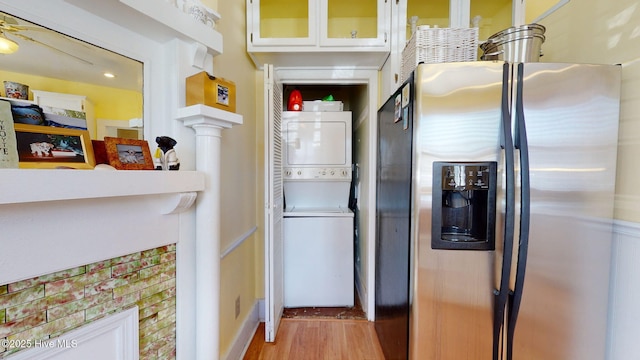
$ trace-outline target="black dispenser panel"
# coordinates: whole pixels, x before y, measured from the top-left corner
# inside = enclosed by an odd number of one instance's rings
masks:
[[[497,166],[497,162],[433,162],[432,239],[431,244],[433,249],[482,250],[495,250],[495,237]]]

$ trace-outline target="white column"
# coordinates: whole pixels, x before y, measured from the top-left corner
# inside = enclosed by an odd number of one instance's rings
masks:
[[[220,346],[220,318],[219,314],[220,300],[220,184],[221,134],[223,129],[242,124],[242,116],[237,114],[202,105],[195,105],[179,109],[177,119],[184,121],[185,126],[191,127],[195,130],[196,140],[196,170],[205,173],[205,190],[199,194],[196,205],[195,260],[196,264],[195,284],[196,290],[195,308],[196,314],[196,360],[213,360],[219,358]]]

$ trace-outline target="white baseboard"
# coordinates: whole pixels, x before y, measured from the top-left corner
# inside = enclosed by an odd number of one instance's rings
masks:
[[[266,307],[265,299],[258,299],[258,317],[260,322],[265,322],[266,318]]]
[[[260,310],[260,301],[256,301],[251,311],[245,319],[232,344],[229,350],[225,355],[221,357],[221,360],[233,360],[242,359],[251,341],[260,322],[259,314]],[[263,304],[262,308],[264,308]]]
[[[363,309],[367,315],[368,321],[375,321],[375,315],[370,310],[368,300],[368,295],[366,290],[364,284],[359,267],[355,267],[355,278],[356,296],[358,296]]]

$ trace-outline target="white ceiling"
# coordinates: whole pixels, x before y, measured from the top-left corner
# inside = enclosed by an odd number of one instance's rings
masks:
[[[0,54],[0,69],[7,71],[23,73],[53,78],[142,92],[143,77],[142,64],[137,61],[92,45],[4,13],[0,12],[0,23],[5,15],[11,23],[14,18],[18,25],[14,27],[24,29],[17,32],[5,31],[6,37],[18,43],[20,47],[18,51],[12,54]],[[110,79],[102,76],[106,72],[114,73],[117,77]]]

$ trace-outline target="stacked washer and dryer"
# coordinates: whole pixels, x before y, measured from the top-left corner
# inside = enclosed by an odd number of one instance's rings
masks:
[[[350,307],[354,305],[354,243],[353,239],[354,213],[348,208],[352,174],[352,112],[289,112],[283,112],[282,122],[283,150],[283,163],[285,208],[283,221],[284,233],[284,306],[288,308],[301,307]]]

